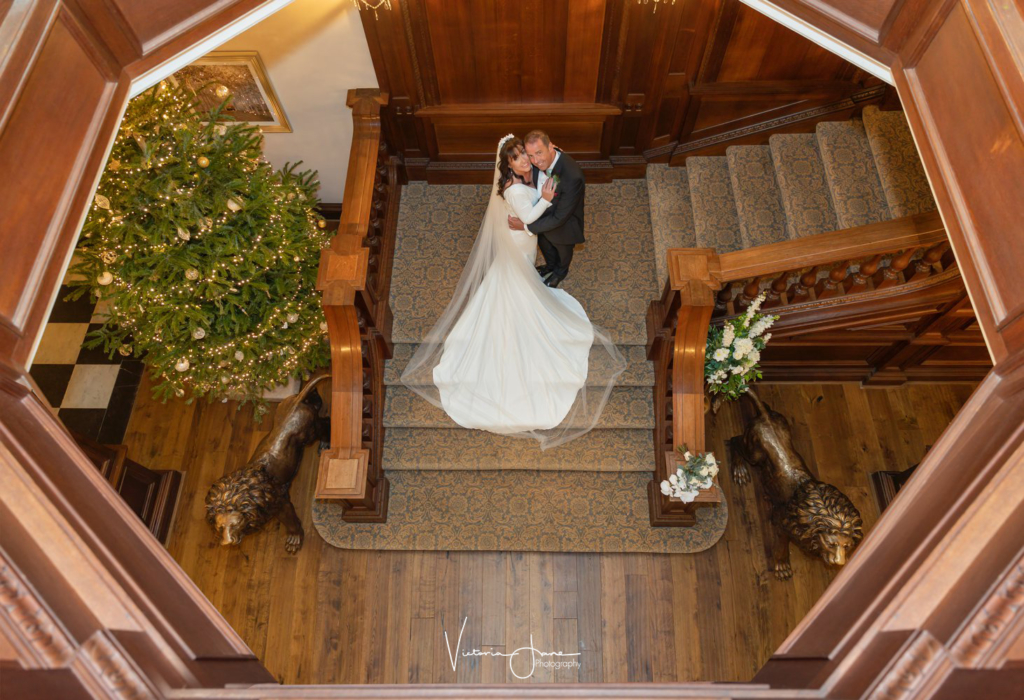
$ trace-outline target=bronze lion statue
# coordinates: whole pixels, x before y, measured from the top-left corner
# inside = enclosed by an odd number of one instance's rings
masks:
[[[849,498],[834,486],[817,480],[807,468],[801,456],[794,448],[790,427],[785,417],[765,405],[753,391],[747,391],[757,410],[757,415],[746,427],[744,434],[729,441],[733,467],[732,476],[739,485],[750,481],[747,465],[754,467],[759,474],[765,497],[771,507],[771,520],[774,531],[772,554],[773,573],[778,580],[786,580],[792,577],[789,547],[790,540],[809,555],[823,560],[829,565],[842,567],[863,537],[863,523],[860,513]]]
[[[261,530],[271,517],[277,517],[286,529],[285,550],[294,554],[301,548],[304,534],[301,522],[289,497],[289,489],[298,469],[304,448],[313,442],[327,440],[329,435],[329,419],[318,417],[323,403],[314,387],[330,374],[316,373],[299,393],[284,400],[277,410],[272,431],[259,443],[247,465],[213,483],[206,497],[207,520],[217,533],[222,545],[238,545],[247,534]]]

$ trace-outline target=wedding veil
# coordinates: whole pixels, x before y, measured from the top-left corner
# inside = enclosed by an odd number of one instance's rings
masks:
[[[593,333],[586,378],[565,418],[555,427],[514,432],[497,431],[517,437],[529,437],[538,441],[542,450],[565,443],[586,433],[595,427],[618,377],[626,369],[626,361],[606,333],[557,301],[531,264],[516,246],[508,227],[506,206],[498,191],[499,171],[497,157],[489,201],[476,239],[450,302],[438,320],[414,353],[401,376],[400,382],[434,405],[443,409],[440,392],[434,381],[434,369],[441,360],[446,339],[488,274],[506,274],[524,289],[528,298],[544,305],[551,314],[551,321],[586,337],[591,326]],[[535,367],[544,362],[545,357],[537,357],[524,364],[514,380],[528,385],[531,364]],[[495,337],[496,349],[510,339]],[[495,411],[503,411],[504,407],[493,405]]]

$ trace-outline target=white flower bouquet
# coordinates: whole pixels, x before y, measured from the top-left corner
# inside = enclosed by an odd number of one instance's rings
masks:
[[[678,498],[685,503],[690,503],[698,496],[700,490],[711,488],[714,477],[719,473],[719,466],[712,452],[693,454],[684,447],[678,447],[677,450],[682,453],[681,462],[674,473],[667,480],[663,480],[660,485],[661,490],[664,495]]]
[[[771,333],[765,333],[779,317],[757,313],[766,296],[762,294],[752,302],[743,315],[726,321],[721,328],[713,327],[709,330],[706,348],[705,367],[705,379],[709,394],[715,395],[715,404],[722,400],[735,400],[748,390],[749,384],[762,376],[758,364],[761,352],[771,337]]]

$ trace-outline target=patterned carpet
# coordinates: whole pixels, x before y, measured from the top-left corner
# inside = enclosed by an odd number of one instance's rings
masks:
[[[534,471],[487,471],[463,472],[438,470],[417,472],[395,471],[388,475],[391,486],[387,524],[348,524],[341,520],[340,506],[317,501],[313,507],[313,522],[321,536],[334,547],[360,549],[597,552],[685,553],[701,551],[714,545],[723,534],[728,520],[727,506],[699,509],[697,526],[686,528],[658,528],[650,527],[646,491],[649,474],[630,473],[561,472],[556,480],[551,473]]]
[[[560,287],[576,297],[587,311],[592,321],[605,329],[616,343],[640,345],[646,344],[645,313],[650,300],[656,297],[654,254],[647,188],[645,180],[626,180],[586,186],[586,244],[577,247],[569,275]],[[448,303],[470,251],[487,203],[489,187],[481,185],[431,185],[415,182],[403,187],[390,302],[394,317],[393,342],[414,344],[422,339]]]

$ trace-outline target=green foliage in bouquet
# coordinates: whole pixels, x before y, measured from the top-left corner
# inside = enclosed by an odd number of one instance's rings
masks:
[[[260,129],[243,123],[217,124],[221,107],[208,114],[199,111],[193,93],[164,82],[131,101],[87,217],[71,270],[77,280],[71,299],[88,292],[99,298],[108,315],[102,327],[90,335],[85,345],[143,358],[155,380],[154,395],[165,400],[172,395],[253,400],[262,411],[262,391],[329,363],[329,350],[320,295],[315,288],[320,251],[330,240],[323,220],[316,212],[318,184],[315,171],[296,172],[293,165],[276,172],[262,157]]]
[[[726,321],[721,328],[711,327],[707,338],[705,361],[705,378],[708,391],[718,400],[735,400],[747,391],[749,384],[763,376],[758,365],[761,353],[772,335],[764,332],[780,317],[757,313],[766,296],[762,294],[752,302],[743,315]]]

